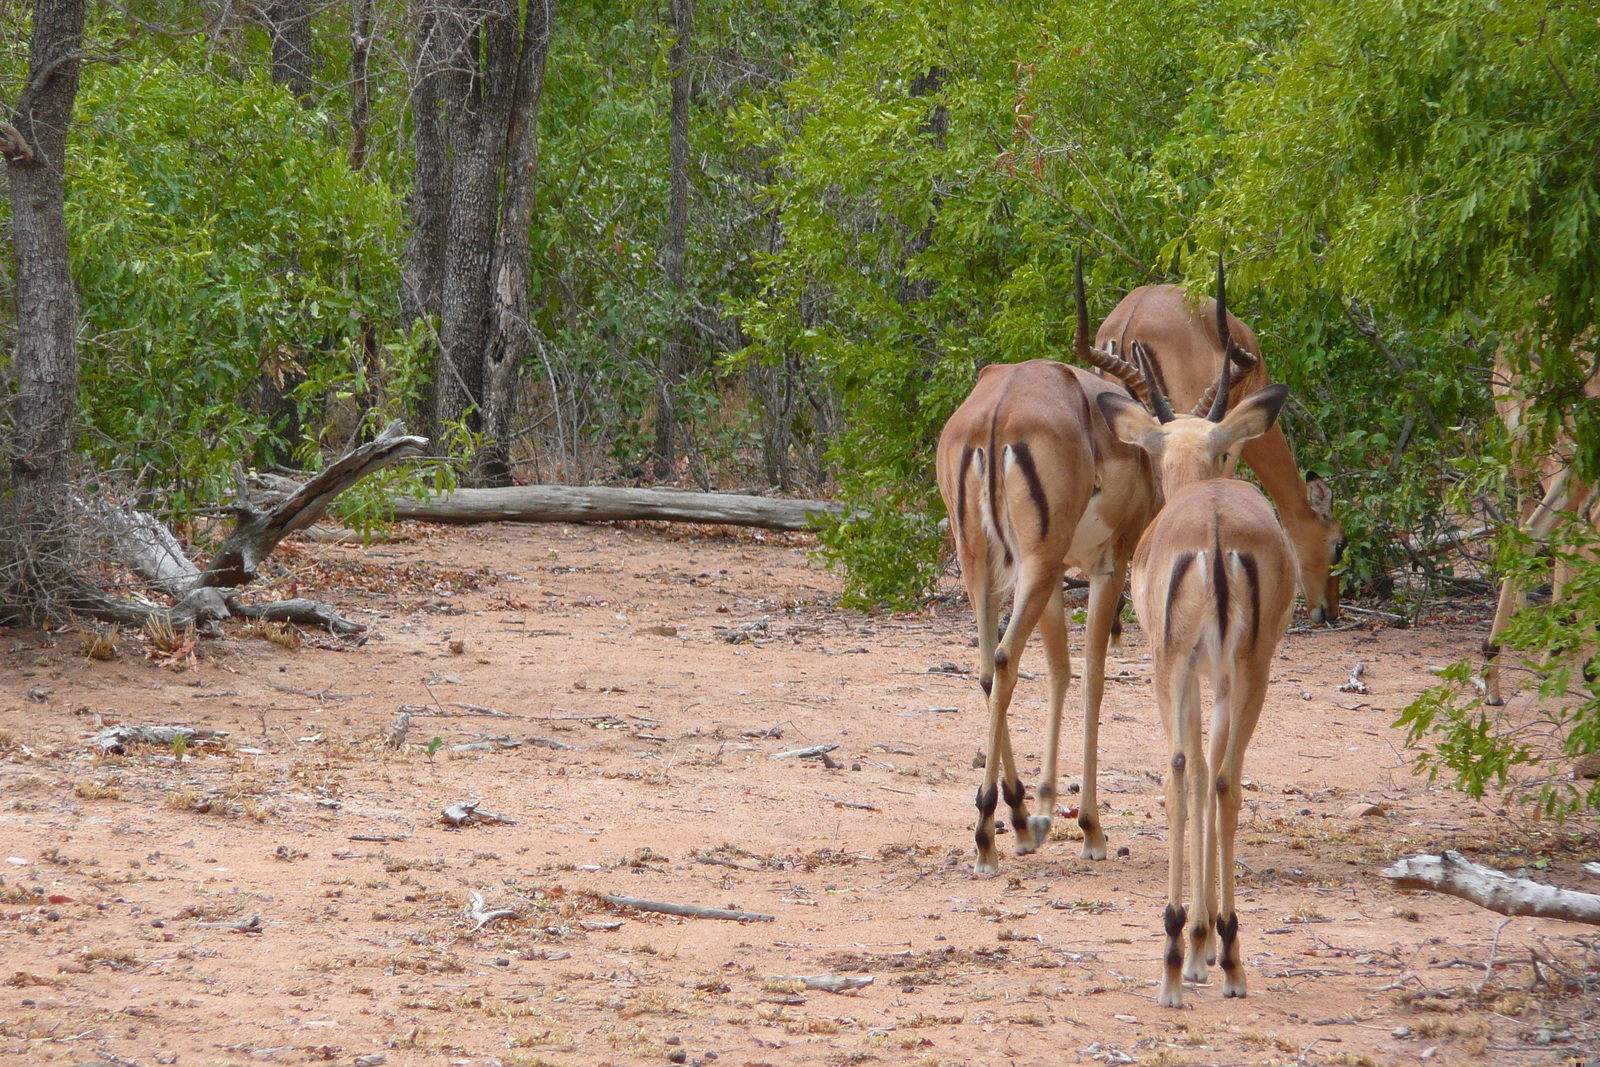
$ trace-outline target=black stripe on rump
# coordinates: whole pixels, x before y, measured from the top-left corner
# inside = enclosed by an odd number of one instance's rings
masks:
[[[1017,442],[1009,446],[1010,450],[1027,483],[1031,499],[1039,515],[1039,536],[1041,540],[1046,538],[1049,531],[1050,517],[1044,488],[1039,477],[1031,449],[1027,442]]]
[[[1237,550],[1234,554],[1242,567],[1249,585],[1250,629],[1248,637],[1249,646],[1252,650],[1256,646],[1260,625],[1260,593],[1258,564],[1252,553]]]
[[[1220,545],[1220,531],[1215,534],[1214,546],[1213,579],[1217,604],[1218,630],[1219,640],[1225,640],[1228,628],[1229,594],[1229,584],[1225,557]]]
[[[1171,640],[1171,622],[1174,604],[1177,598],[1180,583],[1195,559],[1195,552],[1187,551],[1180,554],[1174,561],[1169,579],[1169,584],[1164,615],[1164,641],[1169,645]]]
[[[953,521],[958,544],[962,542],[966,532],[964,526],[967,503],[967,479],[974,449],[969,445],[963,448],[958,474],[956,515]]]
[[[998,462],[996,446],[997,428],[999,409],[998,404],[992,413],[989,440],[989,449],[987,458],[988,476],[988,497],[989,513],[995,536],[1000,542],[1003,550],[1004,562],[1008,570],[1013,564],[1013,553],[1010,545],[1006,540],[1004,527],[1000,519],[998,508]]]

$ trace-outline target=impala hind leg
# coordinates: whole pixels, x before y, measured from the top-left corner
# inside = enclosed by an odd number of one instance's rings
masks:
[[[1049,698],[1045,746],[1037,795],[1037,814],[1029,817],[1025,828],[1018,828],[1016,849],[1019,855],[1032,853],[1047,843],[1055,810],[1060,725],[1065,697],[1072,678],[1070,651],[1061,584],[1056,582],[1050,599],[1040,617],[1038,628],[1047,659]]]
[[[992,874],[1000,870],[1000,857],[994,845],[994,811],[1002,796],[1011,812],[1011,827],[1016,831],[1019,851],[1034,839],[1028,828],[1028,799],[1017,771],[1017,758],[1011,747],[1011,730],[1007,720],[1017,683],[1017,667],[1029,637],[1047,610],[1061,614],[1061,566],[1021,572],[1017,577],[1017,588],[1011,604],[1011,619],[994,652],[994,686],[989,695],[989,754],[984,766],[984,788],[978,792],[978,860],[975,868],[978,874]]]
[[[1514,613],[1521,605],[1521,591],[1513,579],[1508,578],[1502,582],[1495,615],[1488,635],[1483,644],[1485,697],[1484,703],[1491,706],[1504,705],[1499,658],[1501,651],[1498,638]],[[1572,496],[1572,474],[1570,466],[1561,470],[1554,478],[1544,497],[1524,513],[1523,527],[1531,538],[1542,541],[1550,535]]]
[[[1192,913],[1184,905],[1184,868],[1186,835],[1198,889],[1204,838],[1203,825],[1189,816],[1202,812],[1201,798],[1205,775],[1205,759],[1199,735],[1198,685],[1191,660],[1182,670],[1183,678],[1174,679],[1171,694],[1158,693],[1168,744],[1169,759],[1165,785],[1166,803],[1169,820],[1169,878],[1167,902],[1163,917],[1165,932],[1162,981],[1157,1003],[1165,1007],[1181,1007],[1184,975],[1184,934]],[[1195,911],[1204,913],[1203,896],[1196,894]],[[1170,676],[1158,662],[1155,677]]]
[[[1242,677],[1237,680],[1236,704],[1227,738],[1218,758],[1214,759],[1221,900],[1216,925],[1219,941],[1219,960],[1223,973],[1223,997],[1245,997],[1247,986],[1238,940],[1238,919],[1235,902],[1235,842],[1242,799],[1242,764],[1265,698],[1270,662],[1270,651],[1254,673],[1255,682]]]
[[[1083,689],[1084,726],[1083,767],[1078,823],[1084,834],[1082,858],[1104,860],[1107,854],[1107,841],[1099,816],[1097,788],[1099,715],[1103,696],[1105,659],[1113,622],[1118,618],[1126,576],[1126,564],[1112,566],[1109,574],[1091,574],[1085,643]]]

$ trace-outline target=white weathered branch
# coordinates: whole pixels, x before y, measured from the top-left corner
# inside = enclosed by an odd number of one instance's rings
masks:
[[[1421,855],[1402,860],[1380,872],[1399,888],[1426,888],[1462,898],[1494,912],[1514,916],[1526,915],[1600,925],[1600,895],[1565,890],[1522,878],[1514,878],[1491,868],[1470,862],[1457,852],[1447,851],[1441,855]]]
[[[682,492],[674,490],[539,485],[489,489],[462,489],[420,501],[405,499],[394,502],[393,514],[398,519],[464,524],[501,521],[530,523],[647,520],[750,526],[783,530],[808,530],[812,516],[839,515],[843,507],[834,502],[770,498],[748,495]]]

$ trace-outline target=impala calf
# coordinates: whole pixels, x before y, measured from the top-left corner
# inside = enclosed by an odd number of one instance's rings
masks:
[[[1166,807],[1170,821],[1168,898],[1164,914],[1165,965],[1158,1003],[1181,1007],[1183,980],[1204,981],[1207,963],[1220,956],[1224,997],[1245,996],[1246,982],[1239,951],[1234,889],[1234,846],[1240,805],[1243,757],[1257,723],[1266,692],[1270,663],[1292,615],[1298,568],[1294,548],[1260,490],[1227,477],[1239,446],[1272,428],[1288,392],[1281,384],[1260,389],[1229,412],[1227,363],[1215,401],[1206,417],[1175,416],[1156,381],[1150,387],[1154,417],[1136,402],[1104,394],[1097,401],[1112,431],[1123,441],[1140,446],[1156,460],[1166,504],[1142,538],[1132,561],[1133,599],[1140,623],[1151,644],[1156,698],[1168,744]],[[1202,746],[1200,675],[1210,677],[1214,698],[1209,757]],[[1184,844],[1188,836],[1193,908],[1184,906]],[[1189,926],[1189,966],[1184,966],[1183,934]],[[1141,346],[1135,348],[1136,363],[1148,363]],[[1219,309],[1224,284],[1219,264]]]

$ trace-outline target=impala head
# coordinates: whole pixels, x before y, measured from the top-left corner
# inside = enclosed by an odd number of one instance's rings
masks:
[[[1181,487],[1192,482],[1228,476],[1241,444],[1266,432],[1273,425],[1288,394],[1287,386],[1271,385],[1252,394],[1231,411],[1216,419],[1191,415],[1172,415],[1168,406],[1168,419],[1151,413],[1132,400],[1113,393],[1100,393],[1096,400],[1113,434],[1126,443],[1137,445],[1153,457],[1161,476],[1163,495],[1170,499]]]
[[[1170,498],[1179,488],[1191,482],[1230,476],[1239,451],[1239,445],[1270,430],[1287,396],[1287,386],[1271,385],[1250,395],[1230,413],[1228,409],[1234,359],[1224,357],[1219,377],[1189,415],[1176,415],[1162,389],[1145,346],[1136,340],[1132,346],[1133,364],[1141,371],[1149,393],[1149,409],[1124,397],[1104,392],[1096,399],[1112,432],[1122,441],[1139,446],[1154,458],[1161,475],[1164,496]],[[1219,255],[1216,308],[1217,328],[1222,351],[1227,354],[1232,347],[1227,320],[1224,265]]]
[[[1328,561],[1325,567],[1310,566],[1303,559],[1301,579],[1309,616],[1313,623],[1330,623],[1338,619],[1340,610],[1339,577],[1332,572],[1340,564],[1347,542],[1342,526],[1334,516],[1332,509],[1332,491],[1327,482],[1315,473],[1308,473],[1306,478],[1307,502],[1312,512],[1322,523],[1326,546],[1324,558]]]

